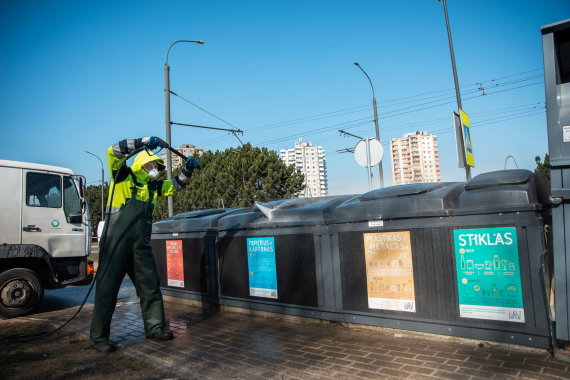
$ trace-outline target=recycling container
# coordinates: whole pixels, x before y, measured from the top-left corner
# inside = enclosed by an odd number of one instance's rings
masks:
[[[190,212],[177,215],[171,218],[154,223],[151,238],[153,253],[161,281],[162,294],[213,303],[217,303],[218,292],[217,267],[215,252],[215,248],[217,233],[216,227],[219,219],[234,212],[239,209],[210,209]]]
[[[218,257],[220,296],[221,303],[232,306],[317,318],[322,318],[319,309],[326,308],[333,282],[339,278],[331,273],[332,265],[329,259],[331,249],[330,236],[324,223],[324,211],[352,197],[347,195],[339,197],[307,198],[286,200],[271,202],[248,209],[244,209],[221,218],[218,225],[217,253]]]
[[[467,182],[422,183],[389,187],[360,195],[282,200],[239,209],[198,211],[184,214],[153,224],[153,247],[164,293],[224,305],[320,319],[519,344],[547,348],[551,342],[549,302],[552,254],[547,243],[550,220],[549,185],[545,177],[519,169],[484,173]]]
[[[332,319],[349,322],[543,347],[548,347],[550,337],[547,295],[549,279],[548,265],[550,253],[547,249],[544,231],[549,219],[548,198],[548,183],[542,177],[525,170],[507,170],[481,174],[467,183],[437,183],[404,185],[375,190],[348,200],[325,212],[325,224],[336,237],[331,256],[337,257],[340,264],[340,281],[336,281],[341,298],[341,306]]]

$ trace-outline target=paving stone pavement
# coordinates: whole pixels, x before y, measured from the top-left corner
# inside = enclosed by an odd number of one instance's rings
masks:
[[[175,334],[174,341],[160,342],[145,339],[138,301],[135,297],[118,303],[112,326],[112,339],[124,352],[144,359],[154,364],[168,369],[182,379],[459,379],[463,380],[490,379],[570,379],[570,363],[554,359],[547,350],[449,337],[443,337],[391,329],[354,329],[331,323],[298,323],[275,318],[225,312],[206,315],[191,310],[187,307],[166,302],[166,312],[170,328]],[[84,336],[88,335],[90,312],[86,310],[77,321],[67,327]]]

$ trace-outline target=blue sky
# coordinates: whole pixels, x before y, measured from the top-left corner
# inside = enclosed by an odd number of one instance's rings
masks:
[[[341,128],[360,136],[374,136],[370,83],[352,62],[359,61],[373,81],[378,102],[381,140],[387,150],[390,139],[418,130],[438,134],[443,181],[464,181],[465,170],[457,168],[452,113],[456,105],[442,2],[434,0],[364,1],[213,1],[37,1],[0,1],[0,118],[4,144],[0,158],[34,162],[69,167],[86,176],[90,184],[100,179],[100,162],[83,151],[88,150],[102,157],[106,148],[120,139],[157,135],[164,138],[164,66],[167,47],[177,39],[204,40],[206,44],[176,44],[170,52],[171,90],[228,123],[213,117],[180,98],[171,97],[171,119],[177,122],[243,130],[240,140],[275,150],[292,147],[298,137],[326,148],[329,186],[330,194],[360,193],[368,190],[366,170],[358,165],[351,154],[335,152],[356,145],[356,139],[343,137],[336,131]],[[521,168],[534,169],[534,156],[547,153],[542,51],[540,26],[570,18],[570,3],[566,0],[447,0],[464,109],[470,116],[476,165],[472,175],[503,168],[506,155],[513,155]],[[221,150],[241,144],[235,137],[224,132],[172,126],[173,145],[188,143],[207,149]],[[391,185],[391,158],[383,158],[386,185]]]

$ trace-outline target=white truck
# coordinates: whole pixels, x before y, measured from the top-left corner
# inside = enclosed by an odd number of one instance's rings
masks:
[[[39,304],[43,297],[44,289],[56,289],[71,285],[82,285],[91,284],[93,277],[93,263],[87,259],[91,249],[90,241],[91,229],[88,207],[84,193],[85,182],[84,177],[76,175],[72,170],[60,167],[15,161],[0,160],[0,178],[2,182],[0,189],[0,317],[13,317],[27,314]]]

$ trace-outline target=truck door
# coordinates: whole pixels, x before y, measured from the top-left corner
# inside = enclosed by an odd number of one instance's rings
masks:
[[[75,183],[71,177],[52,173],[25,171],[24,179],[25,197],[22,207],[22,243],[39,245],[49,252],[52,257],[62,257],[82,256],[86,255],[85,231],[86,227],[82,220],[81,213],[81,203]]]

